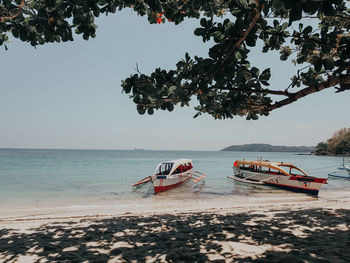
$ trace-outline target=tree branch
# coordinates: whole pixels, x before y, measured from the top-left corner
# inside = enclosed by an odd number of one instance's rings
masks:
[[[267,89],[257,90],[253,90],[235,89],[235,90],[245,93],[254,93],[258,94],[273,95],[280,95],[289,97],[294,95],[291,93],[286,90],[271,90]]]
[[[25,1],[23,0],[21,0],[21,2],[18,7],[18,10],[13,14],[9,16],[0,17],[0,22],[6,22],[4,21],[12,19],[18,16],[22,11],[23,5],[24,7]]]
[[[256,8],[253,10],[256,10],[256,13],[251,23],[243,35],[235,44],[228,55],[223,59],[220,66],[217,71],[217,72],[221,70],[224,65],[225,62],[231,57],[234,52],[241,44],[244,41],[251,31],[256,24],[258,19],[260,18],[261,12],[260,4],[258,0],[255,0],[255,2]]]
[[[254,89],[247,89],[233,88],[235,89],[230,88],[226,88],[214,86],[211,87],[223,90],[234,91],[239,92],[252,94],[253,93],[257,94],[274,95],[278,95],[287,96],[285,97],[293,96],[293,93],[288,92],[286,88],[286,90],[278,90],[262,89],[258,90]]]
[[[330,77],[325,81],[315,86],[311,86],[303,89],[295,93],[290,93],[289,97],[283,100],[277,102],[265,108],[267,111],[271,111],[275,109],[279,108],[297,101],[297,100],[306,96],[334,86],[338,84],[347,84],[349,88],[347,89],[350,89],[350,75],[341,75],[336,77],[332,76],[328,76]]]
[[[291,93],[286,90],[271,90],[267,89],[257,90],[250,90],[240,89],[234,88],[236,89],[228,89],[231,91],[237,91],[239,92],[252,94],[253,93],[257,94],[274,95],[280,95],[288,97],[293,97],[294,95],[295,94]],[[163,99],[159,99],[150,104],[138,104],[141,106],[148,107],[152,107],[156,105],[160,105],[164,103],[170,102],[175,104],[180,102],[184,99],[180,98],[165,98]],[[196,94],[200,94],[200,90],[195,92],[191,93],[186,96],[188,99],[194,95]],[[214,88],[223,89],[218,87],[213,86],[212,88]]]

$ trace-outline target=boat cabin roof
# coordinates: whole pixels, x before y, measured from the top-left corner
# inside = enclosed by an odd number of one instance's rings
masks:
[[[255,166],[259,166],[277,170],[286,175],[291,176],[291,174],[283,168],[286,168],[295,169],[301,172],[304,176],[308,176],[305,171],[304,171],[300,168],[290,163],[280,162],[267,161],[263,161],[257,160],[259,161],[253,160],[255,161],[247,160],[243,160],[245,159],[241,160],[237,160],[234,164],[235,167],[242,165],[246,165],[250,166],[251,165]]]
[[[189,164],[192,170],[192,166],[193,168],[192,160],[188,159],[176,159],[178,160],[174,160],[162,162],[158,164],[156,170],[155,168],[154,174],[158,174],[160,171],[161,173],[160,169],[161,167],[167,164],[169,164],[170,171],[168,173],[169,175],[173,173],[176,169],[182,165],[186,165],[187,167]]]

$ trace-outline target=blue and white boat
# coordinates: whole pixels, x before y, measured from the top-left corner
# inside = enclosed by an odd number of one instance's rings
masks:
[[[329,176],[334,177],[350,179],[350,166],[345,164],[345,161],[343,157],[343,164],[339,167],[336,169],[338,170],[328,174]]]

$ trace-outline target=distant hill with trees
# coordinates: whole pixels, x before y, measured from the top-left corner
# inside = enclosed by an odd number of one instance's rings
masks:
[[[350,128],[343,128],[335,132],[333,136],[325,142],[321,142],[317,145],[314,153],[317,155],[335,155],[350,156]]]
[[[221,150],[224,151],[238,151],[259,152],[291,152],[310,153],[314,151],[315,151],[315,147],[311,146],[275,146],[268,144],[245,144],[243,145],[232,145]]]

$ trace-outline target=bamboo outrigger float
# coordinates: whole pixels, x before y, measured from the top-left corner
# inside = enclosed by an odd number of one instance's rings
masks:
[[[265,161],[260,160],[254,161],[244,160],[236,160],[233,165],[234,172],[234,176],[227,176],[231,179],[245,183],[270,185],[276,187],[293,191],[307,193],[317,195],[322,185],[327,183],[327,178],[319,178],[307,175],[303,170],[289,163]]]
[[[180,185],[190,179],[192,179],[193,183],[197,183],[202,180],[207,176],[200,172],[193,170],[193,165],[192,160],[188,159],[180,159],[178,160],[169,161],[160,163],[155,170],[154,174],[150,176],[145,177],[138,182],[132,185],[133,187],[141,185],[150,182],[152,182],[154,188],[154,192],[157,193],[170,189],[174,188]]]

